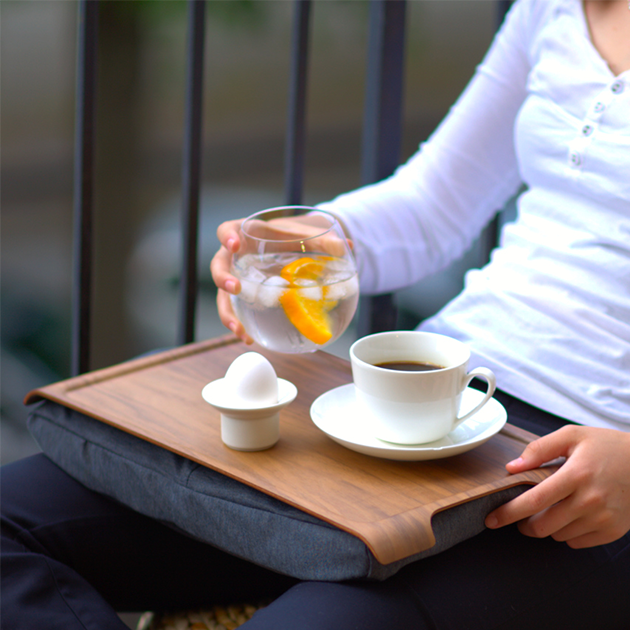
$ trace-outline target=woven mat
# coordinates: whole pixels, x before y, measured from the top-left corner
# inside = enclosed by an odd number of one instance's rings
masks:
[[[143,614],[137,623],[137,630],[233,630],[247,621],[260,609],[265,607],[270,602],[262,602],[258,604],[247,604],[224,606],[217,606],[207,609],[192,610],[183,612],[166,614],[149,612]]]

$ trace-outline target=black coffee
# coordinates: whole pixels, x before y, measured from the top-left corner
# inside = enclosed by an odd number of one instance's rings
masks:
[[[390,362],[386,362],[375,364],[378,367],[392,370],[403,371],[415,371],[413,372],[422,371],[429,371],[443,369],[444,366],[442,366],[427,362],[403,361],[392,361]]]

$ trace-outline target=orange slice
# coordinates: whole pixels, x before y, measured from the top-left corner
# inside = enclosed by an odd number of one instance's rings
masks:
[[[299,280],[311,281],[317,284],[322,275],[326,261],[331,260],[331,257],[322,257],[318,260],[308,257],[303,257],[295,260],[283,267],[279,275],[289,283],[289,287],[280,297],[280,303],[292,325],[305,337],[314,343],[321,345],[332,339],[332,332],[329,318],[327,313],[337,305],[337,301],[326,299],[327,287],[321,285],[321,292],[316,286],[300,288]],[[313,291],[320,294],[320,298],[316,299],[312,296]]]
[[[321,276],[324,266],[324,264],[309,257],[302,257],[291,262],[283,267],[280,273],[281,277],[290,283],[294,283],[297,279],[318,280]]]
[[[300,290],[295,288],[288,288],[280,297],[280,302],[289,320],[302,335],[314,343],[320,345],[324,344],[332,338],[332,332],[327,311],[331,309],[330,300],[323,299],[319,300],[311,299],[300,295]]]

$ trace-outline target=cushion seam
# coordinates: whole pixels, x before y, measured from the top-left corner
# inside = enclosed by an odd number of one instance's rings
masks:
[[[88,444],[134,465],[157,474],[162,478],[170,481],[178,486],[196,494],[234,505],[237,505],[244,508],[256,510],[263,513],[275,515],[278,514],[268,509],[236,502],[227,499],[204,493],[188,485],[188,481],[193,471],[198,469],[202,465],[197,463],[196,467],[189,474],[184,485],[178,480],[165,474],[157,469],[131,459],[122,454],[103,445],[95,442],[91,439],[86,437],[46,416],[39,415],[43,420],[50,423],[80,439]],[[307,523],[333,530],[344,531],[339,528],[320,519],[315,522],[295,518],[301,522]],[[106,425],[117,431],[122,431],[110,425]],[[252,490],[257,490],[246,484],[242,484]],[[270,495],[262,494],[271,499],[275,499]],[[236,480],[231,480],[237,483],[243,483]],[[172,454],[178,457],[182,457],[174,453]],[[99,421],[90,417],[97,423]],[[132,438],[137,437],[129,434]],[[163,448],[158,446],[156,444],[156,448]],[[298,508],[293,508],[297,510],[299,514]],[[349,532],[343,532],[349,535]]]

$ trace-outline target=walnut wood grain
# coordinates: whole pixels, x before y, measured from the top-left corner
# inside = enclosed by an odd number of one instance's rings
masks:
[[[318,429],[310,419],[310,405],[320,395],[334,387],[352,382],[349,362],[323,352],[301,355],[280,355],[256,346],[246,346],[230,335],[149,356],[46,386],[29,393],[25,401],[28,405],[44,397],[84,413],[225,474],[299,508],[356,535],[367,544],[379,561],[386,564],[429,549],[435,542],[430,520],[436,512],[500,490],[522,484],[534,485],[550,475],[556,468],[545,468],[509,476],[503,465],[520,454],[525,444],[536,436],[510,425],[479,448],[451,458],[418,462],[402,462],[374,458],[343,448]],[[281,412],[281,438],[277,445],[268,451],[240,452],[225,447],[220,438],[220,414],[202,399],[201,390],[208,382],[223,377],[231,362],[239,355],[252,349],[269,358],[279,376],[294,383],[298,389],[297,399]]]

